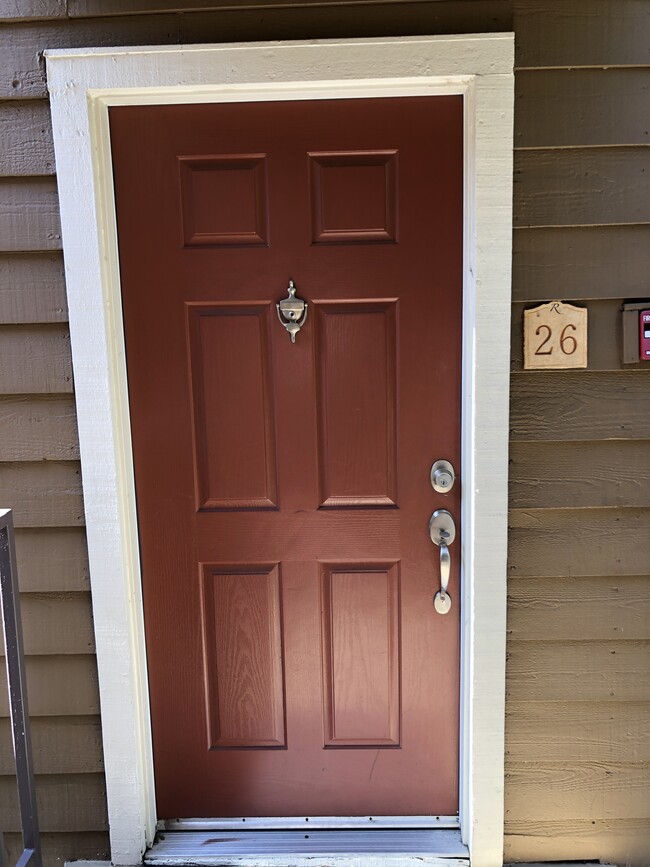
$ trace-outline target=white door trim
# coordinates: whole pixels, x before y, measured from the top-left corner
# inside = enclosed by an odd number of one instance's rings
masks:
[[[465,219],[462,496],[463,500],[460,823],[474,867],[494,867],[502,863],[506,590],[506,528],[509,382],[513,83],[513,34],[143,48],[54,50],[46,52],[53,122],[74,369],[99,677],[112,856],[116,865],[135,865],[154,836],[156,816],[133,476],[107,108],[115,104],[335,98],[461,93],[465,98]]]

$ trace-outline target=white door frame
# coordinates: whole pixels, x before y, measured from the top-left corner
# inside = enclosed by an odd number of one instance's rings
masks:
[[[508,415],[509,394],[513,75],[513,34],[483,35],[145,48],[53,50],[46,52],[52,113],[70,321],[98,666],[112,858],[116,865],[136,865],[155,832],[156,814],[137,532],[108,117],[110,105],[453,94],[465,96],[465,217],[462,440],[462,587],[460,824],[474,867],[494,867],[502,863],[505,663]]]

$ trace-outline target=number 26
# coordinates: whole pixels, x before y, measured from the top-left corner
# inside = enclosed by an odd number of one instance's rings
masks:
[[[575,337],[571,334],[566,334],[569,329],[576,331],[576,326],[572,324],[567,324],[563,329],[560,336],[559,345],[563,354],[568,355],[574,354],[577,348],[577,342]],[[545,349],[550,342],[552,337],[552,330],[550,326],[544,324],[537,327],[535,334],[541,337],[543,331],[547,332],[543,340],[535,350],[534,355],[552,355],[555,345],[551,344]]]

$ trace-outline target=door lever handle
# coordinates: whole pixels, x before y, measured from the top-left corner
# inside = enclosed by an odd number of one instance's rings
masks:
[[[451,598],[448,592],[448,586],[451,568],[451,559],[449,549],[455,538],[456,530],[454,519],[450,512],[444,509],[434,511],[429,522],[429,530],[431,541],[440,548],[440,589],[434,597],[434,608],[440,614],[447,614],[451,607]]]

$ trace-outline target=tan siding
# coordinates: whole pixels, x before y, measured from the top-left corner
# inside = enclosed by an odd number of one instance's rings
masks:
[[[46,833],[41,835],[41,844],[44,864],[62,867],[67,862],[75,860],[110,860],[110,852],[107,832],[65,833],[58,833]],[[22,851],[22,842],[19,834],[4,834],[9,859],[11,863],[16,863],[18,858]]]
[[[83,716],[100,714],[97,681],[96,661],[94,655],[88,654],[80,656],[29,656],[26,661],[27,683],[30,705],[30,714],[37,716]],[[0,717],[8,715],[8,703],[5,672],[3,665],[0,669]]]
[[[545,762],[551,757],[557,762],[633,763],[650,762],[650,703],[641,701],[619,702],[568,701],[564,702],[524,702],[510,701],[507,708],[506,729],[506,754],[512,762]]]
[[[600,373],[580,371],[514,373],[511,379],[511,402],[510,415],[511,439],[517,441],[573,441],[641,439],[650,439],[650,393],[647,376],[643,371],[623,371]]]
[[[91,653],[95,651],[90,593],[59,594],[49,593],[29,594],[21,593],[21,613],[23,628],[25,654],[30,655],[74,655]]]
[[[650,148],[599,148],[540,150],[523,150],[515,154],[514,197],[515,206],[514,223],[515,227],[591,225],[650,222],[650,200],[648,183],[650,176]]]
[[[553,623],[553,640],[571,641],[576,635],[576,624],[580,623],[580,640],[596,640],[617,639],[646,640],[650,632],[650,583],[645,575],[613,578],[566,578],[534,578],[511,580],[508,592],[508,635],[512,640],[543,641],[549,638],[549,620]]]
[[[38,253],[27,253],[0,254],[0,324],[21,324],[63,322],[67,321],[67,307],[62,254],[58,252],[52,253]]]
[[[95,831],[107,828],[104,778],[102,774],[41,775],[36,777],[36,793],[40,827],[42,831]],[[18,831],[20,827],[15,780],[10,776],[0,777],[0,810],[3,816],[5,831]]]
[[[3,356],[3,362],[0,368],[0,394],[72,393],[72,369],[68,328],[64,325],[34,326],[4,326],[0,328],[0,338]]]
[[[187,4],[173,0],[138,0],[134,3],[129,0],[68,0],[68,12],[71,17],[106,16],[129,14],[143,14],[162,11],[183,13],[187,8]],[[226,6],[237,6],[241,8],[254,7],[261,9],[274,7],[281,4],[276,0],[240,0],[218,3],[208,0],[193,0],[192,8],[198,10],[219,11]],[[355,0],[309,0],[300,0],[300,6],[304,7],[330,5],[344,6],[349,5],[355,5]]]
[[[537,852],[536,856],[550,862],[564,860],[568,851],[572,860],[583,859],[600,863],[646,867],[648,860],[648,819],[593,819],[581,820],[563,817],[549,822],[508,822],[505,840],[505,856],[508,861],[528,861],[531,852]]]
[[[646,297],[648,290],[648,275],[650,271],[650,225],[624,226],[597,226],[599,227],[522,228],[515,230],[513,240],[513,297],[515,301],[538,302],[560,297],[567,300]]]
[[[576,820],[589,820],[595,817],[650,819],[650,767],[647,763],[551,762],[539,763],[510,761],[506,778],[510,788],[516,796],[510,799],[507,810],[507,821],[551,821],[559,815],[570,816]]]
[[[0,178],[0,252],[55,250],[62,249],[56,185],[54,178]]]
[[[177,43],[179,39],[179,16],[167,15],[141,19],[130,18],[72,22],[56,20],[33,23],[21,23],[0,27],[0,55],[3,59],[0,69],[0,99],[43,99],[47,97],[45,66],[41,52],[46,48]]]
[[[101,722],[98,716],[86,717],[35,717],[31,724],[32,746],[35,774],[63,774],[100,773],[104,770],[101,735]],[[15,769],[13,753],[10,719],[0,719],[0,775],[12,775]]]
[[[19,395],[0,398],[0,462],[14,461],[75,460],[79,458],[75,409],[73,397],[66,395],[48,395],[32,396]]]
[[[617,66],[648,65],[650,61],[650,11],[647,0],[514,0],[516,43],[516,64],[518,68],[540,67]]]
[[[561,701],[565,702],[578,699],[582,701],[607,702],[650,701],[650,680],[647,675],[650,658],[650,641],[555,641],[509,641],[507,694],[510,700],[536,702]],[[517,806],[518,795],[507,792],[506,804],[514,810],[523,809]],[[556,817],[560,818],[568,813],[558,810]],[[576,634],[581,635],[577,624]],[[594,816],[605,815],[594,812]]]
[[[78,462],[37,462],[28,464],[16,463],[0,464],[0,491],[11,491],[10,506],[14,511],[14,523],[16,527],[62,527],[83,525],[84,521],[80,468]]]
[[[650,767],[645,746],[650,718],[650,598],[650,517],[646,492],[650,485],[650,385],[647,369],[625,369],[621,362],[621,300],[649,297],[647,275],[650,264],[648,110],[650,95],[646,65],[650,62],[650,7],[641,0],[515,0],[516,64],[516,147],[514,260],[513,265],[511,449],[506,757],[506,858],[520,860],[608,859],[617,864],[646,865],[650,846]],[[586,302],[589,315],[589,370],[549,374],[522,371],[522,321],[525,304],[554,298]]]
[[[16,529],[16,550],[20,587],[25,592],[81,592],[90,590],[85,534],[83,527],[67,528],[39,528]]]
[[[650,143],[650,130],[647,121],[650,111],[650,83],[646,68],[622,69],[597,69],[522,71],[517,74],[515,110],[515,146],[520,147],[532,147],[537,148],[617,145],[644,145]],[[637,110],[629,112],[629,100],[633,93]]]
[[[43,175],[54,174],[54,152],[48,102],[31,100],[22,102],[0,102],[0,176]]]
[[[135,2],[128,0],[68,0],[68,12],[72,18],[93,16],[138,15],[162,11],[182,13],[187,10],[188,4],[172,0],[139,0]],[[225,0],[219,3],[200,0],[191,4],[192,9],[222,14],[225,9],[237,8],[241,10],[251,9],[278,12],[284,11],[281,7],[287,4],[281,0]],[[332,6],[336,16],[349,7],[357,10],[362,5],[372,6],[373,11],[381,9],[378,3],[368,3],[364,0],[299,0],[295,4],[303,13],[315,11],[314,7],[324,7],[331,19]],[[457,0],[453,5],[460,7],[462,14],[462,20],[466,27],[473,20],[472,16],[479,19],[485,14],[475,2]],[[425,5],[432,16],[445,17],[447,10],[452,4],[449,0],[428,0]],[[487,0],[481,0],[491,15],[498,9],[502,11],[506,8],[510,14],[509,4]],[[415,4],[397,1],[394,8],[407,10]],[[187,18],[192,20],[200,16],[193,16]]]
[[[597,441],[585,443],[512,443],[510,451],[510,505],[512,509],[541,508],[559,509],[567,507],[572,509],[614,506],[627,506],[650,507],[650,441]]]
[[[15,0],[0,0],[0,18],[3,22],[15,20],[50,18],[55,17],[62,18],[67,15],[67,0],[20,0],[20,3]]]
[[[508,559],[508,572],[510,579],[518,577],[574,577],[650,575],[650,547],[647,543],[650,520],[650,510],[622,509],[611,508],[571,509],[564,508],[559,510],[537,509],[513,510],[509,514]],[[549,618],[549,637],[552,637],[553,621]]]

